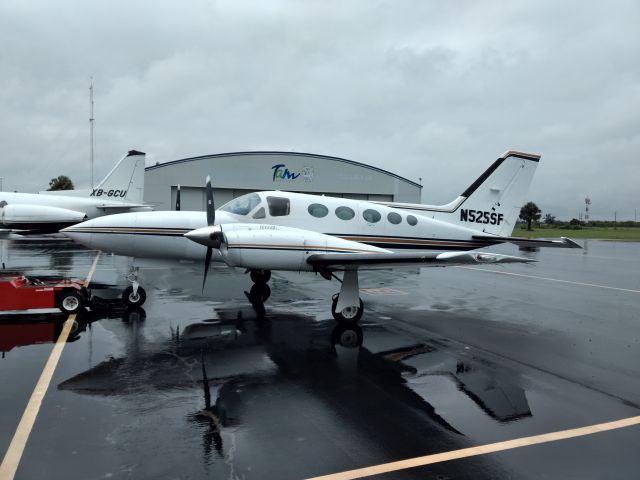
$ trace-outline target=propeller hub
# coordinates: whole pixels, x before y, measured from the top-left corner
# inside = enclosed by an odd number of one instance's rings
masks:
[[[224,241],[224,237],[222,232],[220,226],[214,226],[212,227],[205,227],[189,231],[183,235],[190,240],[205,246],[218,249]]]
[[[211,242],[209,245],[214,248],[215,248],[219,249],[222,244],[224,241],[224,237],[221,231],[215,231],[209,235]]]

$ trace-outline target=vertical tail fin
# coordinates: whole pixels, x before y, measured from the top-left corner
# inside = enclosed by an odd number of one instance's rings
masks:
[[[525,202],[532,179],[540,159],[540,155],[513,151],[508,151],[499,158],[470,186],[460,196],[458,206],[450,215],[454,217],[446,219],[486,233],[504,236],[511,235],[521,208]]]
[[[92,189],[91,197],[106,200],[126,200],[135,203],[140,203],[143,201],[144,187],[144,171],[146,154],[132,149],[125,157],[121,159],[98,185]]]

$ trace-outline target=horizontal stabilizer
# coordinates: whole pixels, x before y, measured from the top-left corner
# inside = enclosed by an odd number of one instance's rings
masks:
[[[566,237],[560,237],[560,239],[556,240],[533,239],[521,237],[512,237],[489,235],[473,235],[472,239],[481,240],[486,240],[499,241],[525,247],[544,247],[567,248],[582,248],[580,245],[571,239]]]
[[[473,265],[492,263],[526,263],[535,262],[535,260],[520,257],[496,254],[485,252],[466,251],[462,252],[451,252],[439,253],[435,252],[409,253],[359,253],[317,254],[309,256],[307,261],[311,266],[332,270],[339,270],[349,268],[370,269],[409,266],[434,267],[442,267],[475,264]]]
[[[97,207],[106,210],[126,210],[136,208],[142,208],[144,207],[148,209],[149,205],[140,203],[141,204],[118,204],[112,205],[106,204],[100,205]]]

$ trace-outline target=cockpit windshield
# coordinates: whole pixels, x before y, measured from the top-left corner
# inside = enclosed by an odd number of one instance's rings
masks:
[[[228,212],[233,214],[245,216],[250,212],[259,204],[261,200],[259,196],[255,193],[250,193],[252,194],[247,194],[234,199],[222,206],[220,210]]]

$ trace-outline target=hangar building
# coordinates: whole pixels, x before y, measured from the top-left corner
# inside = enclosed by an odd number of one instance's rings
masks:
[[[174,210],[177,186],[181,185],[181,210],[205,210],[205,177],[211,175],[216,207],[220,206],[232,199],[250,192],[264,190],[283,190],[357,199],[366,199],[374,201],[390,201],[410,203],[420,203],[422,185],[378,168],[342,158],[304,153],[263,151],[216,154],[187,158],[150,166],[145,169],[145,201],[154,204],[156,210]]]

